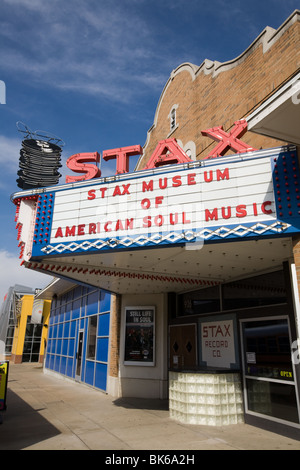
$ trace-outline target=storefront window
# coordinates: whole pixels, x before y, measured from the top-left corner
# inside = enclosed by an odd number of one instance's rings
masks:
[[[215,286],[204,289],[180,295],[179,298],[179,316],[190,315],[204,314],[209,313],[216,312],[220,310],[220,297],[219,286]]]
[[[192,315],[196,315],[248,308],[285,303],[287,302],[287,297],[284,279],[284,272],[281,270],[275,272],[223,284],[219,286],[214,286],[183,294],[178,296],[178,316]]]
[[[246,383],[248,402],[248,409],[253,412],[269,416],[275,418],[296,423],[299,423],[295,387],[292,385],[288,385],[280,383],[257,381],[247,379]]]
[[[6,354],[10,354],[12,350],[12,348],[14,336],[15,327],[13,326],[9,326],[7,330],[6,342],[5,346],[5,350]]]
[[[284,277],[283,270],[271,273],[257,276],[225,284],[222,287],[222,300],[223,310],[229,310],[241,308],[245,308],[263,306],[284,303],[287,301],[286,290],[284,282]]]
[[[88,334],[87,355],[87,359],[95,360],[96,348],[97,325],[97,323],[98,316],[94,315],[90,317],[89,316]]]
[[[270,319],[266,320],[252,320],[243,322],[244,367],[247,402],[247,410],[252,413],[265,415],[273,418],[292,422],[299,423],[294,376],[290,350],[290,340],[288,323],[287,319]]]
[[[42,324],[31,324],[31,317],[28,317],[27,321],[26,330],[23,349],[22,362],[38,362],[39,358],[42,330]]]

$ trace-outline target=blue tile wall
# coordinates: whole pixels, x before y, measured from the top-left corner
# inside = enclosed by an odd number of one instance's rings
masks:
[[[111,300],[111,293],[93,288],[77,286],[65,294],[56,298],[52,301],[48,332],[48,336],[46,352],[45,365],[47,369],[52,370],[70,378],[75,379],[78,336],[79,331],[83,330],[82,366],[80,380],[87,384],[105,391],[107,382],[109,337],[110,314]],[[86,351],[88,320],[89,315],[98,315],[98,323],[96,345],[96,355],[94,361],[86,360]]]

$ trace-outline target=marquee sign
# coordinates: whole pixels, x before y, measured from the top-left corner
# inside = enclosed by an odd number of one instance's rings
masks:
[[[32,196],[34,202],[21,200],[27,208],[23,220],[28,220],[28,210],[33,212],[34,231],[29,242],[32,248],[29,258],[37,258],[46,256],[128,249],[139,247],[165,246],[187,244],[191,249],[196,242],[211,242],[288,235],[300,231],[300,217],[299,169],[295,147],[283,147],[276,149],[252,152],[215,159],[167,166],[106,178],[102,178],[55,187]],[[18,220],[22,225],[22,205]]]

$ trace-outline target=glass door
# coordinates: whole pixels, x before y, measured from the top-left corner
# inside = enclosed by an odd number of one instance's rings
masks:
[[[281,422],[295,423],[299,424],[298,403],[294,369],[291,358],[291,342],[287,317],[275,317],[277,318],[252,319],[241,321],[242,336],[244,384],[246,413],[259,416]]]
[[[80,330],[78,334],[78,341],[76,359],[76,365],[75,380],[77,381],[81,381],[81,370],[82,360],[83,340],[83,330]]]
[[[24,343],[22,358],[22,362],[39,362],[39,357],[41,341],[42,330],[43,324],[35,324],[31,323],[31,317],[28,316],[27,321],[25,336]]]

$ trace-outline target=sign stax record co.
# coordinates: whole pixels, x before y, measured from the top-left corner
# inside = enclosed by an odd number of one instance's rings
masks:
[[[87,155],[78,154],[69,158],[68,166],[82,175],[68,178],[69,184],[33,191],[26,197],[24,192],[14,194],[14,201],[17,205],[17,216],[21,253],[26,260],[53,255],[75,254],[116,249],[126,249],[187,244],[192,247],[195,242],[208,242],[278,236],[299,232],[299,218],[300,196],[298,192],[299,167],[295,147],[285,147],[256,151],[239,140],[236,133],[234,138],[236,155],[231,155],[224,158],[212,158],[225,153],[229,141],[219,141],[217,155],[211,153],[210,158],[197,162],[190,160],[173,138],[158,143],[157,147],[144,170],[128,173],[128,158],[135,152],[140,152],[139,148],[124,148],[103,152],[103,159],[115,158],[117,162],[117,175],[111,177],[101,178],[96,164],[87,164]],[[99,159],[99,154],[94,154],[95,159]]]

